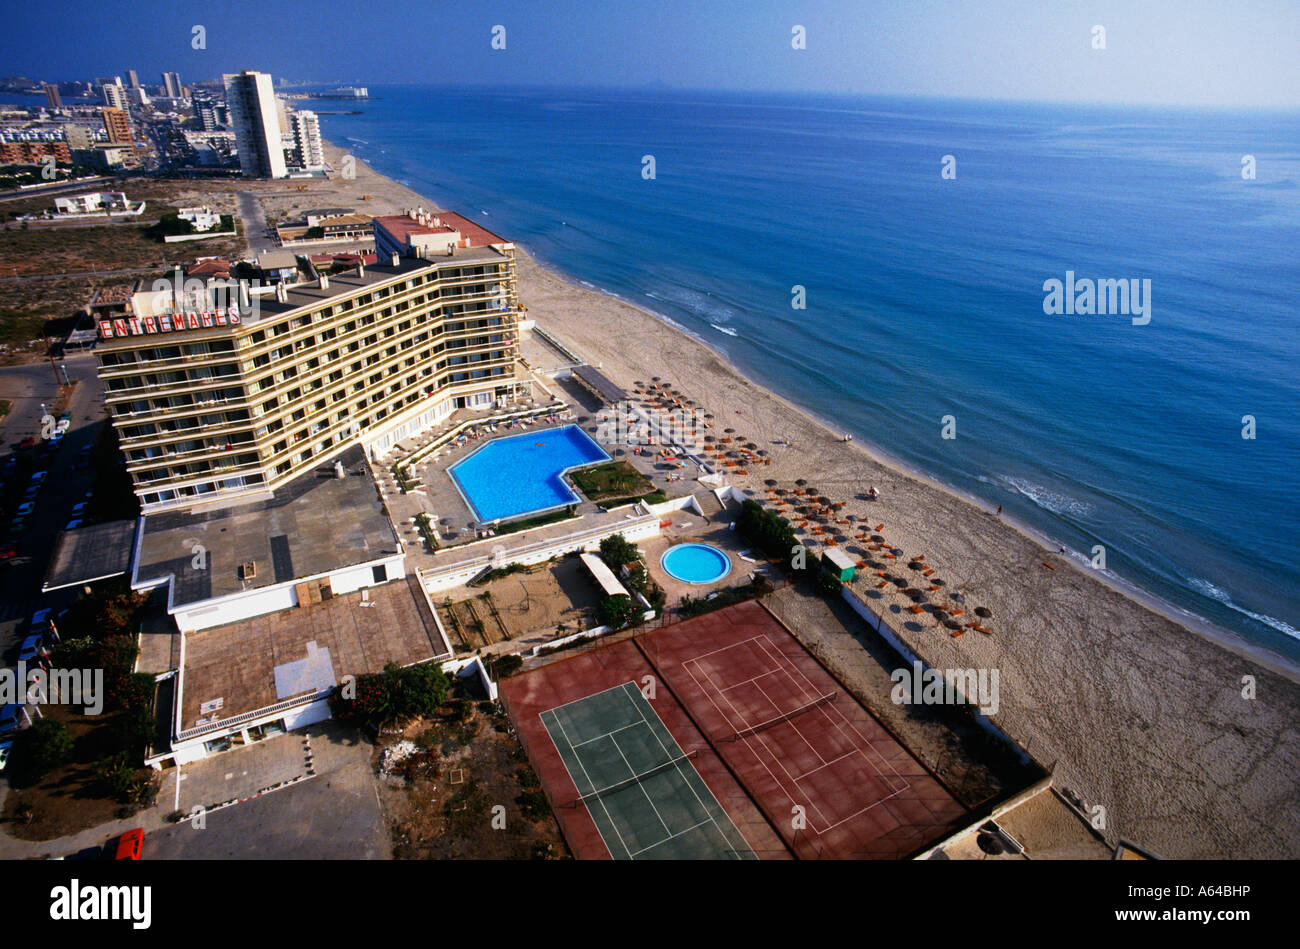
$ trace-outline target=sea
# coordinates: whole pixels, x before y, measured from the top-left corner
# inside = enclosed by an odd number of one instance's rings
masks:
[[[1300,660],[1300,114],[792,94],[562,89],[477,89],[371,85],[368,101],[314,101],[321,114],[322,134],[381,172],[524,246],[569,278],[640,305],[706,342],[751,378],[897,461],[1013,518],[1091,564],[1102,550],[1108,580],[1143,593],[1192,626],[1208,624],[1251,646]],[[1105,314],[1049,304],[1050,282],[1123,281],[1136,295]]]

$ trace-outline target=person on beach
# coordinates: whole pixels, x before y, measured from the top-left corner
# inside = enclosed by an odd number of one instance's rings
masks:
[[[1001,516],[1003,510],[1001,505],[999,505],[996,512],[996,516]]]

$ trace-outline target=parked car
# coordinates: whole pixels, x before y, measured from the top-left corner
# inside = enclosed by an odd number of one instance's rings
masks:
[[[47,477],[48,472],[45,468],[34,472],[31,477],[29,483],[32,485],[43,485]]]
[[[13,744],[12,740],[0,743],[0,771],[5,770]]]
[[[33,486],[29,486],[24,493],[23,502],[35,502],[38,498],[42,489],[42,485],[37,485]]]
[[[70,421],[66,420],[61,420],[56,425],[55,432],[57,436],[61,436],[66,435],[70,427]]]
[[[65,531],[71,531],[80,528],[84,523],[82,519],[74,518],[67,523],[63,529]]]
[[[8,542],[0,545],[0,561],[5,561],[13,559],[17,554],[17,544],[14,542]]]
[[[37,442],[36,438],[32,436],[28,436],[20,441],[17,446],[19,450],[28,450],[34,447]]]
[[[11,476],[17,472],[18,468],[18,462],[15,456],[9,454],[0,465],[0,473],[7,477]]]
[[[88,502],[83,501],[75,504],[69,513],[74,517],[82,517],[85,513],[88,507]]]
[[[9,703],[0,708],[0,735],[17,730],[24,721],[26,717],[22,706],[15,703]]]
[[[19,505],[15,513],[16,517],[24,518],[30,515],[34,510],[34,501],[25,501]]]
[[[43,658],[44,648],[43,635],[38,633],[27,636],[21,643],[18,659],[25,662]]]
[[[10,522],[8,529],[9,534],[15,536],[23,534],[27,525],[26,517],[18,516],[13,518]]]
[[[144,832],[142,828],[135,828],[124,833],[119,840],[116,851],[116,860],[139,860],[143,842]]]

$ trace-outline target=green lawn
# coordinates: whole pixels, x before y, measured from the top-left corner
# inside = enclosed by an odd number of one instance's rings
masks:
[[[570,478],[589,500],[597,501],[613,498],[634,498],[654,491],[654,485],[627,461],[616,461],[571,472]]]

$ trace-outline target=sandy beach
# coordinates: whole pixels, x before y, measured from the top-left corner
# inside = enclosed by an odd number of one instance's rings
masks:
[[[886,461],[736,372],[717,352],[644,309],[580,286],[545,268],[521,248],[518,254],[519,294],[529,316],[627,389],[658,376],[715,415],[714,428],[730,427],[771,453],[772,464],[733,481],[761,495],[766,477],[786,484],[802,477],[869,523],[909,555],[923,554],[951,589],[992,610],[994,635],[948,636],[932,624],[914,631],[891,617],[891,625],[913,649],[937,667],[999,669],[1002,703],[994,721],[1054,772],[1056,786],[1076,793],[1099,818],[1108,841],[1126,837],[1168,858],[1300,857],[1300,671],[1192,630],[1130,596],[968,499]],[[303,193],[260,191],[269,217],[292,213],[290,208],[339,204],[378,215],[416,204],[437,205],[358,162],[356,180],[331,180]],[[855,499],[871,485],[881,493],[875,502]],[[328,156],[337,168],[341,150],[327,147]],[[1242,696],[1253,681],[1253,697]]]

